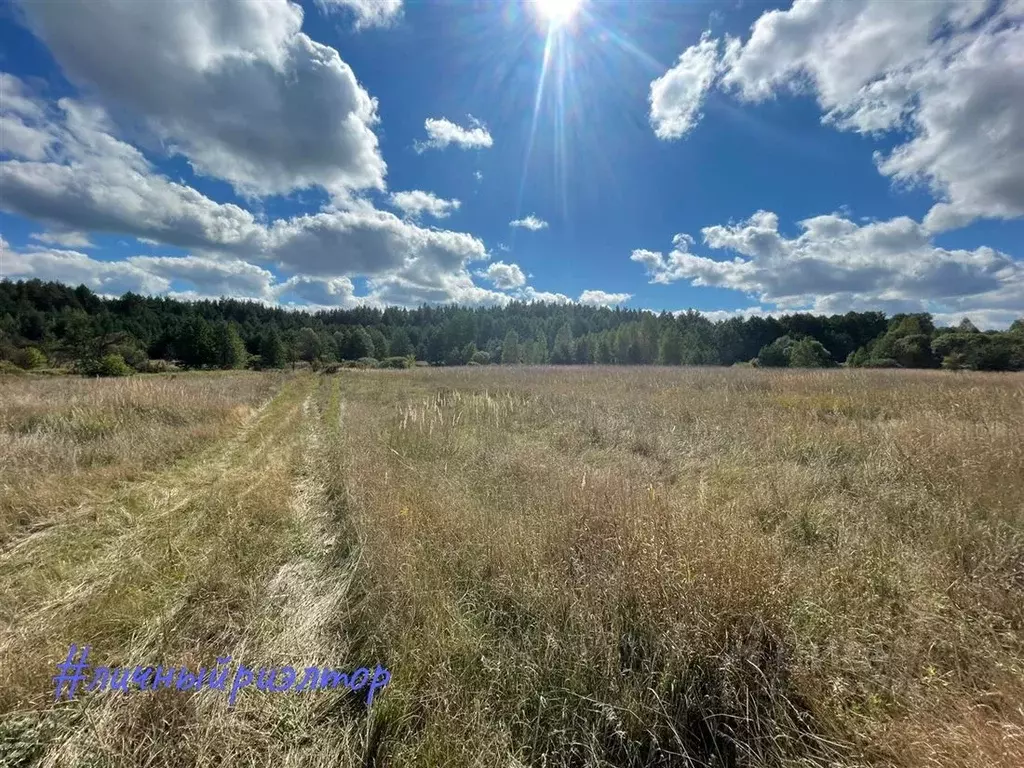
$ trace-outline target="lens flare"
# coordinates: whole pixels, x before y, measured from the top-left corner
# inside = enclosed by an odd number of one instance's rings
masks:
[[[538,19],[548,27],[558,28],[571,23],[582,5],[583,0],[529,0],[529,5]]]

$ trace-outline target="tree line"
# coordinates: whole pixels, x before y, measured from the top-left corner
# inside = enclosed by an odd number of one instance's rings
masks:
[[[715,322],[694,310],[678,314],[566,304],[512,302],[504,306],[470,308],[454,305],[379,309],[366,307],[308,312],[231,299],[188,301],[128,293],[116,298],[99,296],[84,285],[73,287],[56,282],[0,280],[0,366],[24,368],[69,367],[86,374],[109,375],[183,368],[279,368],[298,364],[408,367],[414,360],[433,365],[500,364],[728,365],[747,364],[768,367],[894,367],[1024,371],[1024,319],[1018,320],[1006,331],[980,331],[966,319],[954,327],[937,327],[928,313],[887,315],[880,312],[855,312],[826,316],[798,313],[777,317],[732,318]]]

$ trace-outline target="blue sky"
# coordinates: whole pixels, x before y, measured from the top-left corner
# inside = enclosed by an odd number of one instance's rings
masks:
[[[3,276],[84,282],[103,294],[131,290],[188,297],[228,295],[312,307],[446,302],[489,305],[514,299],[572,301],[675,311],[692,307],[715,314],[931,310],[943,321],[970,315],[980,326],[1003,327],[1024,311],[1024,2],[801,1],[779,4],[690,2],[321,0],[297,6],[282,0],[225,0],[213,8],[194,0],[159,5],[128,0],[76,4],[23,0],[0,7],[0,229]]]

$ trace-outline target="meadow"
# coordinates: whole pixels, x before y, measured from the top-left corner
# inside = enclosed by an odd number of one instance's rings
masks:
[[[7,766],[669,766],[963,766],[1024,766],[1024,380],[1017,374],[851,369],[476,367],[399,371],[190,373],[111,380],[36,376],[0,377],[0,765]],[[71,643],[86,644],[108,666],[171,663],[194,669],[229,655],[253,665],[385,665],[394,676],[368,711],[361,697],[329,690],[301,696],[245,692],[232,710],[212,691],[167,690],[95,695],[55,703],[52,676]]]

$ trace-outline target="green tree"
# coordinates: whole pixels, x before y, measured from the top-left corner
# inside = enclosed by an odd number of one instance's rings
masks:
[[[175,344],[180,359],[187,367],[196,368],[217,364],[217,346],[214,332],[207,320],[200,315],[194,315],[183,327]]]
[[[664,365],[681,365],[683,356],[683,337],[678,327],[673,323],[663,329],[660,341],[659,362]]]
[[[371,340],[373,351],[372,357],[379,359],[383,359],[395,353],[389,351],[389,347],[387,339],[383,332],[376,327],[372,327],[367,331]]]
[[[921,333],[908,335],[896,339],[891,348],[891,357],[896,360],[898,364],[904,367],[924,368],[933,367],[935,359],[931,351],[931,339],[929,335]]]
[[[287,353],[283,342],[279,333],[275,327],[271,327],[263,335],[261,339],[260,348],[261,366],[266,369],[277,368],[284,368],[287,362]]]
[[[339,357],[343,360],[357,360],[363,358],[372,358],[376,355],[371,337],[363,326],[355,326],[345,330],[339,340]]]
[[[757,364],[761,367],[787,367],[789,364],[789,351],[795,342],[790,336],[784,335],[762,348],[757,357]]]
[[[571,327],[568,323],[564,323],[559,329],[555,337],[554,344],[551,356],[551,362],[557,364],[572,364],[574,356],[574,345]]]
[[[866,365],[869,359],[869,355],[865,347],[859,347],[847,357],[846,364],[849,367],[862,367]]]
[[[830,354],[821,342],[808,336],[793,343],[789,350],[788,358],[790,367],[813,368],[820,368],[829,367],[834,364]]]
[[[504,339],[501,350],[501,364],[517,364],[521,361],[519,339],[517,332],[514,330],[509,330]]]
[[[235,369],[244,367],[248,358],[247,350],[234,324],[222,321],[217,325],[217,365],[223,369]]]
[[[404,357],[413,353],[413,348],[408,333],[402,328],[398,328],[392,334],[389,346],[389,354],[394,357]]]
[[[299,330],[295,340],[295,346],[299,359],[311,363],[318,361],[323,357],[323,348],[320,337],[312,327],[305,327]]]

